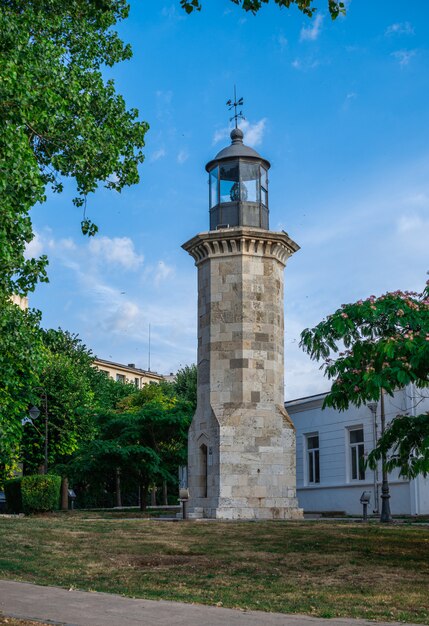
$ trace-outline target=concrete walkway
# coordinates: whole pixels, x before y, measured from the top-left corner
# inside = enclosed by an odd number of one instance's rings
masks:
[[[0,581],[0,612],[7,616],[43,621],[62,626],[263,626],[374,626],[374,622],[341,618],[323,619],[305,616],[237,610],[215,607],[163,601],[155,601],[126,598],[113,594],[72,591],[54,587],[48,587],[11,581]],[[393,624],[378,623],[383,626],[400,626]],[[413,626],[401,623],[401,626]]]

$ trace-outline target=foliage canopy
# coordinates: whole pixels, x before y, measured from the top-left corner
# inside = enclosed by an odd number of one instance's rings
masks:
[[[325,359],[321,367],[329,379],[333,379],[332,388],[325,401],[325,405],[345,410],[352,403],[358,406],[369,401],[378,400],[381,389],[392,395],[395,388],[401,388],[412,382],[419,388],[427,387],[429,380],[429,286],[421,293],[396,291],[379,297],[371,296],[367,299],[344,305],[312,329],[302,331],[300,344],[313,360]]]
[[[112,80],[104,81],[102,68],[130,58],[132,49],[122,42],[112,27],[119,21],[127,17],[129,8],[125,0],[71,0],[66,3],[62,0],[2,0],[0,18],[1,85],[0,90],[0,117],[2,129],[0,140],[0,211],[2,217],[0,231],[0,292],[24,294],[33,289],[38,279],[46,280],[45,267],[47,258],[24,260],[24,247],[33,237],[28,211],[31,207],[46,199],[46,188],[49,184],[55,192],[63,191],[62,176],[75,179],[78,194],[74,204],[84,205],[87,194],[94,191],[100,182],[119,192],[124,186],[138,182],[137,166],[143,159],[142,151],[147,124],[137,121],[137,109],[127,110],[123,97],[117,94]],[[82,227],[89,234],[94,234],[94,227],[85,216]]]
[[[399,389],[411,384],[419,390],[429,386],[429,280],[422,293],[398,291],[344,305],[312,329],[305,329],[301,335],[301,346],[315,360],[325,359],[321,367],[328,378],[333,380],[331,389],[323,404],[343,411],[351,404],[359,406],[370,401],[378,400],[382,390],[390,395]],[[385,433],[369,457],[369,465],[374,468],[378,460],[386,456],[388,470],[398,466],[402,475],[413,477],[419,473],[429,473],[429,415],[423,414],[414,416],[398,415],[387,427]]]
[[[38,334],[39,316],[35,313],[21,311],[9,301],[12,295],[25,296],[34,289],[38,281],[47,281],[47,257],[26,258],[25,247],[34,238],[29,210],[46,199],[47,188],[62,192],[64,176],[74,179],[77,190],[74,204],[83,208],[82,232],[91,236],[98,229],[86,216],[86,197],[101,184],[117,191],[138,181],[138,165],[143,159],[144,138],[148,125],[138,120],[137,109],[127,110],[123,97],[116,93],[113,81],[103,79],[102,70],[131,57],[131,49],[118,38],[113,26],[127,17],[129,8],[124,0],[0,0],[0,209],[0,465],[4,470],[16,452],[21,433],[21,421],[33,387],[38,386],[43,352]]]
[[[295,5],[303,14],[309,17],[313,17],[317,9],[314,5],[314,0],[272,0],[281,8],[290,8],[291,5]],[[229,0],[239,6],[247,12],[255,14],[260,10],[263,4],[268,4],[270,0]],[[332,19],[336,19],[340,14],[345,14],[345,2],[341,0],[328,0],[328,9]],[[197,11],[201,10],[203,4],[198,0],[180,0],[181,5],[187,13],[191,13],[196,10]]]
[[[187,449],[187,434],[192,414],[190,403],[162,392],[161,385],[148,385],[143,389],[158,388],[158,392],[150,400],[140,393],[133,395],[141,400],[140,407],[136,402],[129,404],[127,412],[105,412],[95,417],[96,433],[93,439],[83,444],[66,469],[67,474],[75,481],[90,485],[105,484],[108,479],[112,479],[115,472],[120,472],[121,479],[132,483],[141,490],[141,505],[145,507],[147,494],[150,486],[166,480],[177,481],[177,467],[186,463]]]

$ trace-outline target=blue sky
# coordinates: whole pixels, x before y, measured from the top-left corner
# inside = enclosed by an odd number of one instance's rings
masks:
[[[187,16],[181,11],[179,0],[148,2],[132,0],[130,18],[118,27],[124,40],[133,44],[134,58],[107,71],[129,106],[139,108],[141,118],[150,123],[140,184],[119,194],[101,188],[88,202],[87,214],[101,229],[96,238],[89,240],[80,235],[81,211],[71,205],[72,185],[31,212],[36,235],[27,253],[48,253],[50,284],[38,286],[29,303],[43,312],[43,326],[74,331],[101,358],[148,367],[148,328],[151,323],[151,369],[167,374],[196,360],[196,267],[180,245],[208,227],[208,186],[204,166],[229,140],[229,114],[224,102],[232,97],[234,82],[239,96],[244,96],[245,140],[270,161],[270,229],[285,230],[302,248],[289,261],[285,271],[285,387],[287,400],[326,390],[329,384],[298,346],[300,332],[346,302],[396,289],[422,289],[429,266],[429,2],[351,0],[346,17],[332,22],[327,14],[327,0],[318,0],[318,16],[310,21],[294,8],[284,11],[268,4],[254,17],[227,0],[203,0],[203,11]]]

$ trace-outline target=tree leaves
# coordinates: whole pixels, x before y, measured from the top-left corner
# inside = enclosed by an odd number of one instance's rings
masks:
[[[281,8],[290,8],[291,5],[295,5],[303,14],[311,18],[317,10],[313,3],[314,0],[273,0]],[[261,8],[263,4],[268,4],[269,0],[230,0],[235,4],[241,7],[244,11],[256,14]],[[334,20],[340,15],[346,13],[345,2],[338,0],[328,0],[328,9],[332,19]],[[195,10],[200,11],[202,7],[200,0],[180,0],[181,7],[189,14]]]
[[[21,423],[27,393],[23,391],[23,384],[30,390],[40,372],[39,363],[38,315],[20,313],[8,300],[13,295],[26,296],[40,282],[47,282],[47,257],[26,259],[25,252],[34,235],[29,214],[31,207],[45,201],[49,185],[56,193],[62,193],[64,176],[76,182],[77,195],[76,204],[84,205],[87,195],[102,185],[117,191],[139,181],[138,166],[143,160],[144,137],[149,125],[138,120],[138,110],[127,108],[123,97],[116,92],[113,81],[104,81],[103,69],[130,58],[132,49],[123,43],[112,27],[127,17],[129,8],[125,0],[3,0],[0,15],[0,227],[0,366],[0,409],[1,465],[9,465],[17,450],[22,433]],[[99,228],[85,216],[81,225],[83,234],[94,236]]]
[[[158,389],[158,393],[154,395],[152,399],[146,398],[138,410],[131,404],[130,411],[121,413],[106,411],[96,417],[97,434],[92,441],[84,443],[68,467],[67,472],[77,480],[89,482],[105,481],[106,477],[113,474],[119,468],[122,477],[127,477],[138,484],[148,486],[163,480],[174,480],[177,475],[177,466],[186,463],[187,449],[187,435],[192,413],[192,407],[188,402],[164,393],[160,385],[146,385],[145,389]]]
[[[38,280],[46,280],[46,258],[27,264],[24,258],[25,245],[33,238],[28,212],[32,206],[45,200],[47,186],[51,185],[55,192],[62,192],[62,176],[75,179],[79,199],[95,191],[100,183],[117,191],[139,181],[138,166],[143,160],[144,137],[149,125],[138,120],[138,112],[134,109],[127,110],[124,100],[115,90],[114,83],[103,79],[102,68],[130,58],[131,51],[112,29],[116,22],[127,17],[129,8],[124,0],[109,0],[93,2],[77,0],[10,0],[3,2],[0,17],[0,119],[2,126],[0,142],[0,292],[9,294],[31,292]],[[84,220],[83,229],[92,237],[97,229],[92,222]]]
[[[388,293],[378,298],[371,296],[367,299],[343,306],[312,329],[305,329],[301,335],[301,347],[315,360],[325,359],[322,367],[326,376],[333,381],[331,390],[325,401],[325,405],[344,410],[352,403],[358,406],[369,401],[378,399],[381,387],[391,396],[396,388],[400,388],[412,382],[418,387],[427,386],[429,373],[429,309],[428,286],[422,293],[400,292]]]
[[[395,390],[413,383],[417,389],[429,386],[429,280],[422,293],[396,291],[379,297],[371,296],[366,300],[344,305],[312,329],[305,329],[301,335],[301,347],[315,360],[324,359],[322,366],[326,376],[333,381],[331,389],[323,404],[344,411],[351,404],[358,405],[379,399],[381,389],[392,396]],[[401,474],[413,478],[419,473],[429,474],[429,416],[425,414],[415,417],[407,415],[398,416],[389,424],[384,435],[370,454],[368,460],[370,467],[375,468],[379,459],[388,454],[387,469],[399,467]]]
[[[400,475],[410,478],[415,478],[418,474],[429,475],[429,412],[418,416],[402,415],[396,416],[387,427],[384,436],[380,438],[377,446],[368,456],[368,465],[373,469],[377,468],[377,463],[384,455],[388,455],[386,467],[389,471],[399,467]]]
[[[40,315],[33,311],[23,311],[9,300],[0,298],[0,335],[1,339],[0,364],[0,484],[7,477],[11,476],[20,459],[19,446],[22,435],[22,428],[21,421],[25,416],[32,397],[32,391],[39,383],[39,375],[44,357],[44,352],[38,327]]]

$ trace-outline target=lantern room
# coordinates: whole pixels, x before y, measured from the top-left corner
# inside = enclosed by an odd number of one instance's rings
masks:
[[[206,165],[206,169],[209,174],[210,231],[222,228],[245,226],[269,229],[268,192],[268,170],[271,164],[259,155],[255,150],[243,144],[243,132],[238,128],[234,128],[230,134],[232,142],[230,146],[220,151],[215,158]]]

